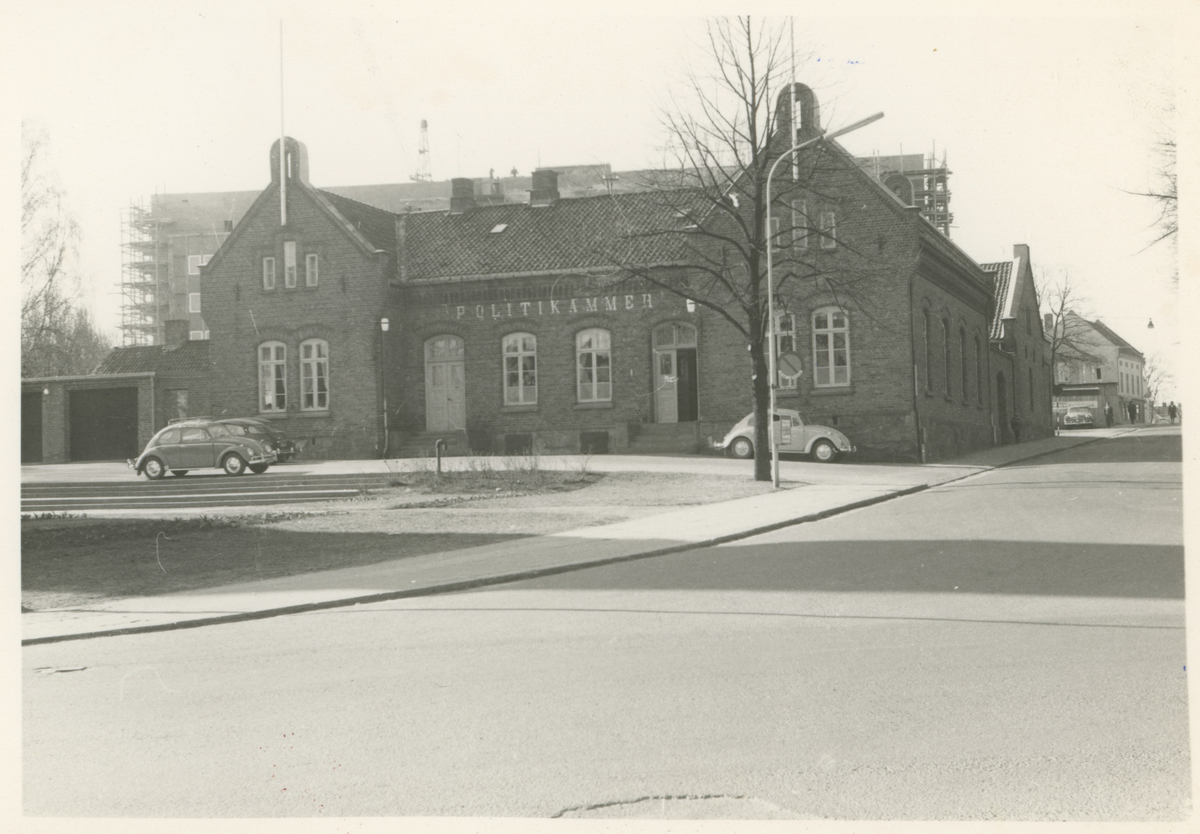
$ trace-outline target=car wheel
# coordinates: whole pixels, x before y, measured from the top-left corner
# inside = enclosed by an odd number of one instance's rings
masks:
[[[172,476],[181,477],[186,475],[189,470],[178,469],[174,469],[170,471]]]
[[[735,457],[745,459],[752,458],[754,453],[754,448],[752,443],[749,439],[742,437],[738,437],[733,442],[730,447],[731,452]]]
[[[142,470],[148,479],[153,480],[158,480],[163,478],[167,470],[162,461],[155,457],[151,457],[146,459],[142,466]]]
[[[223,460],[222,467],[226,474],[234,476],[244,474],[246,466],[245,460],[239,455],[235,453],[231,453]]]
[[[831,462],[837,457],[837,451],[831,442],[827,440],[818,440],[813,446],[810,453],[813,459],[819,462],[826,463]]]
[[[269,465],[260,463],[261,464],[250,464],[249,467],[250,471],[256,474],[261,474],[265,472],[269,467]]]

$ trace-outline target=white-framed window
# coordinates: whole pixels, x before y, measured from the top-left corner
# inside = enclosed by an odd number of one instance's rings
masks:
[[[531,405],[537,403],[537,373],[536,336],[529,333],[514,333],[503,337],[502,344],[504,371],[504,405]]]
[[[807,201],[803,200],[792,201],[792,237],[793,245],[800,249],[807,249],[809,244],[807,205]]]
[[[328,343],[320,339],[309,339],[300,344],[301,396],[301,410],[327,410],[329,406],[329,388]]]
[[[188,266],[187,275],[200,275],[200,267],[208,263],[210,259],[211,255],[188,255]]]
[[[580,331],[576,337],[577,373],[577,392],[579,402],[607,402],[612,400],[611,333],[607,330],[594,328]]]
[[[774,333],[776,356],[777,360],[783,354],[796,351],[795,320],[794,315],[789,313],[776,314],[775,321]],[[797,389],[798,377],[787,377],[779,372],[778,377],[778,389],[793,390]]]
[[[815,387],[827,387],[848,386],[850,382],[850,357],[849,322],[847,314],[839,308],[829,307],[814,311],[812,318],[813,340],[813,383]]]
[[[286,347],[282,342],[273,341],[263,343],[258,346],[259,384],[259,412],[285,412],[287,403],[286,386]]]
[[[285,279],[285,288],[295,288],[297,283],[297,275],[296,242],[287,240],[284,245]]]
[[[276,258],[267,256],[263,258],[262,262],[263,268],[263,287],[266,291],[275,289],[276,283]]]
[[[193,292],[188,295],[189,301],[189,313],[201,313],[201,294],[198,292]]]
[[[306,254],[306,286],[310,287],[314,287],[318,285],[318,255],[314,253]]]
[[[206,339],[206,331],[200,330],[193,330],[189,332],[189,341],[197,341]]]
[[[820,217],[821,239],[821,249],[835,249],[837,245],[836,230],[836,216],[834,211],[822,211]]]

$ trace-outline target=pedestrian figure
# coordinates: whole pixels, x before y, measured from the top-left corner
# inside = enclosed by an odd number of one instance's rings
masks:
[[[1131,402],[1128,405],[1128,410],[1130,422],[1131,424],[1136,423],[1137,408],[1135,403]]]
[[[1010,426],[1014,436],[1015,442],[1020,443],[1020,436],[1022,425],[1020,418],[1018,416],[1014,415],[1010,422]]]
[[[1168,407],[1168,414],[1171,424],[1175,424],[1178,413],[1177,407],[1172,400]]]
[[[1113,411],[1110,404],[1106,403],[1104,407],[1104,411],[1106,423],[1106,427],[1111,427],[1113,423]]]

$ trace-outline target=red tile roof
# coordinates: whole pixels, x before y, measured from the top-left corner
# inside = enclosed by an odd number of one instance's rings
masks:
[[[1013,260],[1003,262],[984,264],[980,265],[983,270],[994,277],[994,295],[993,316],[990,325],[990,340],[996,340],[1001,339],[1003,335],[1003,318],[1011,317],[1005,307],[1009,294]]]
[[[533,207],[527,204],[509,204],[472,208],[462,213],[430,212],[402,215],[401,270],[406,280],[425,280],[455,277],[590,269],[623,265],[678,263],[688,258],[682,234],[653,234],[662,230],[682,229],[690,222],[679,215],[679,210],[700,213],[703,202],[692,192],[677,191],[666,193],[631,193],[559,200],[547,206]]]
[[[187,341],[174,348],[160,345],[114,348],[96,370],[97,374],[194,372],[206,371],[209,367],[208,340]]]

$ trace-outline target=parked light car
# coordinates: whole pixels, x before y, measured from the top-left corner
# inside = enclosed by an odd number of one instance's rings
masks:
[[[1094,418],[1091,408],[1087,406],[1069,406],[1066,413],[1063,418],[1063,428],[1092,428],[1094,425]]]
[[[776,409],[777,432],[783,437],[779,448],[782,453],[800,453],[809,455],[817,462],[832,462],[843,454],[856,451],[848,438],[838,430],[825,426],[805,423],[798,412],[790,409]],[[751,458],[754,454],[754,437],[755,425],[754,414],[751,413],[738,422],[715,447],[740,458]]]
[[[242,475],[247,469],[260,474],[278,459],[272,442],[240,434],[236,434],[220,421],[192,419],[174,423],[159,431],[150,441],[137,459],[129,461],[129,467],[153,480],[162,479],[168,471],[175,476],[183,476],[192,469],[219,468],[231,475]]]

